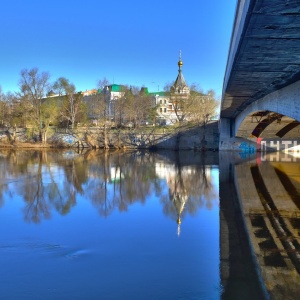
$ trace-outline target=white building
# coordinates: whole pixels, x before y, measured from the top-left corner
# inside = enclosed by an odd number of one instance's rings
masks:
[[[106,102],[107,104],[108,117],[111,119],[114,119],[115,115],[115,101],[120,99],[120,98],[124,96],[126,88],[124,85],[112,84],[113,85],[108,85],[103,88],[102,92],[104,93]]]

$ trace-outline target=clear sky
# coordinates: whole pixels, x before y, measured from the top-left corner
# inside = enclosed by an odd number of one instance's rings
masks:
[[[176,79],[178,68],[177,64],[180,50],[182,50],[183,74],[188,84],[197,83],[205,91],[212,88],[221,96],[223,81],[236,4],[237,0],[188,0],[184,1],[152,0],[115,0],[111,1],[91,0],[80,1],[54,0],[49,1],[33,0],[0,1],[0,85],[4,93],[18,91],[18,85],[21,69],[37,67],[41,71],[50,72],[52,82],[61,76],[68,78],[76,87],[77,91],[83,91],[97,87],[97,81],[105,77],[112,83],[148,87],[151,92],[163,89],[165,84]]]

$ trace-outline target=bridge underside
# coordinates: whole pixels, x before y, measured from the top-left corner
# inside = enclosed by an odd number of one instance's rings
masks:
[[[234,118],[244,110],[252,103],[279,89],[280,89],[300,80],[300,8],[299,1],[265,0],[239,0],[238,3],[227,65],[224,81],[222,102],[221,107],[221,118]]]
[[[220,150],[236,150],[246,145],[249,140],[253,143],[260,143],[261,139],[272,139],[271,144],[281,143],[286,149],[287,145],[300,145],[300,54],[300,2],[295,0],[286,1],[278,0],[238,0],[233,30],[224,81],[220,118]],[[235,139],[242,139],[242,143]],[[276,149],[282,149],[279,145]]]
[[[271,138],[275,138],[294,139],[299,138],[300,134],[300,122],[296,120],[286,116],[284,116],[275,112],[267,111],[257,111],[250,115],[245,118],[241,124],[236,134],[236,137],[249,138],[264,138],[268,139]]]
[[[242,112],[235,118],[235,131],[234,133],[236,137],[251,138],[255,137],[258,138],[296,139],[300,137],[300,80],[288,86],[274,92],[252,103]]]

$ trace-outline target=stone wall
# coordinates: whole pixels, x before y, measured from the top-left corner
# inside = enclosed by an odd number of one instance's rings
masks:
[[[132,130],[107,130],[107,141],[110,148],[143,148],[145,149],[150,148],[174,150],[217,150],[219,142],[218,125],[217,121],[212,121],[204,127],[199,126],[195,126],[172,130],[165,133],[158,133],[158,130],[150,132],[145,132]],[[50,146],[57,147],[104,148],[104,134],[103,129],[97,128],[79,128],[73,131],[66,129],[59,131],[48,137],[47,141]],[[23,142],[34,143],[32,136],[28,135],[27,129],[17,128],[13,128],[0,131],[0,142],[15,143],[21,144]]]
[[[217,121],[213,121],[204,127],[196,126],[188,128],[175,130],[170,133],[144,133],[132,131],[108,132],[107,137],[108,143],[110,147],[123,148],[154,148],[158,149],[181,150],[201,149],[202,150],[217,150],[219,141],[218,126]],[[94,133],[86,131],[83,135],[83,139],[91,146],[104,147],[104,140],[103,133]]]

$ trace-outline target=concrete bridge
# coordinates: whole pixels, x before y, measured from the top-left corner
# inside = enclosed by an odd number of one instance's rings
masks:
[[[224,80],[220,119],[220,150],[239,150],[252,152],[258,150],[271,150],[300,151],[300,25],[300,1],[296,0],[238,0]]]

